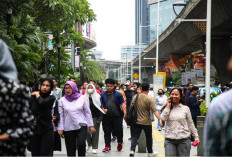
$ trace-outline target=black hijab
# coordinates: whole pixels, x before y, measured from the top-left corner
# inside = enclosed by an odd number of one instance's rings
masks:
[[[41,86],[39,90],[40,94],[40,96],[42,96],[44,98],[50,95],[52,90],[53,90],[54,84],[53,85],[53,80],[49,78],[45,78],[41,80],[40,83],[40,87],[41,85],[42,87],[42,84],[46,81],[48,81],[50,84],[50,89],[47,93],[43,93],[41,90]]]

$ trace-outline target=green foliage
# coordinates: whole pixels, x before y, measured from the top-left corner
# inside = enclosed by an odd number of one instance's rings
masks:
[[[104,66],[102,66],[98,63],[92,60],[90,60],[90,59],[93,54],[88,50],[84,50],[82,51],[81,52],[81,59],[80,57],[82,64],[82,76],[81,74],[82,78],[80,79],[87,81],[92,80],[100,82],[102,82],[104,78],[104,74],[102,73],[103,67]]]
[[[207,109],[205,101],[203,101],[200,106],[201,117],[202,116],[206,116],[206,115],[208,111],[208,107]]]
[[[80,46],[84,43],[84,39],[80,33],[76,29],[77,22],[82,24],[96,20],[96,16],[90,6],[87,0],[1,0],[0,7],[0,36],[9,46],[16,64],[18,71],[20,80],[31,81],[44,77],[58,77],[58,56],[57,43],[61,43],[63,47],[70,45],[71,41]],[[66,62],[70,59],[62,47],[61,52],[61,82],[63,83],[71,76],[76,76],[73,71],[70,64]],[[53,44],[53,50],[48,50],[47,46],[48,38],[43,32],[48,30],[54,35]],[[6,15],[9,8],[13,10],[10,29],[10,36],[7,32],[7,28]]]

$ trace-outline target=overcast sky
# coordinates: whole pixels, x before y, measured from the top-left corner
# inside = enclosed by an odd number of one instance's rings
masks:
[[[87,0],[91,3],[91,7],[94,11],[97,16],[97,22],[94,22],[93,24],[95,28],[96,39],[97,45],[96,49],[102,51],[103,51],[103,58],[107,59],[108,60],[120,60],[121,46],[134,44],[135,36],[135,0]]]

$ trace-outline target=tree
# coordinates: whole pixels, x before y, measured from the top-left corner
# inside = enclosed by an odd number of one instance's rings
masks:
[[[82,65],[82,68],[81,73],[82,71],[81,77],[82,75],[81,80],[90,81],[88,80],[93,80],[97,81],[102,82],[104,78],[104,76],[101,69],[102,67],[100,69],[99,63],[95,62],[96,61],[90,60],[90,59],[93,54],[91,51],[87,50],[83,50],[82,52],[81,50],[81,57],[80,57]]]
[[[46,76],[57,76],[57,44],[61,43],[63,47],[69,45],[72,41],[79,45],[83,45],[84,40],[81,34],[76,32],[76,26],[77,22],[82,24],[93,21],[96,17],[87,0],[1,0],[0,7],[0,38],[6,41],[9,45],[19,73],[19,78],[26,81],[30,81]],[[61,78],[64,79],[70,75],[75,75],[69,63],[67,63],[70,57],[66,53],[62,47],[61,54],[62,62],[65,62],[61,66]],[[48,50],[47,45],[48,39],[43,32],[48,29],[53,34],[54,38],[53,42],[54,46],[54,50]],[[7,34],[6,12],[10,8],[13,10],[12,19],[10,30],[11,34]]]

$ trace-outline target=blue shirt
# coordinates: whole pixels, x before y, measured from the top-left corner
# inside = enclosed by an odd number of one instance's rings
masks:
[[[115,105],[116,105],[118,109],[120,114],[123,115],[123,111],[121,109],[121,104],[125,102],[125,101],[122,94],[120,92],[116,91],[113,92],[114,96]],[[106,91],[102,93],[101,94],[101,101],[104,108],[107,109],[108,107],[108,92]]]
[[[195,96],[191,94],[189,98],[188,105],[190,109],[192,117],[195,117],[200,116],[200,107],[199,107],[201,103],[202,102],[197,101],[197,100],[196,96]]]

